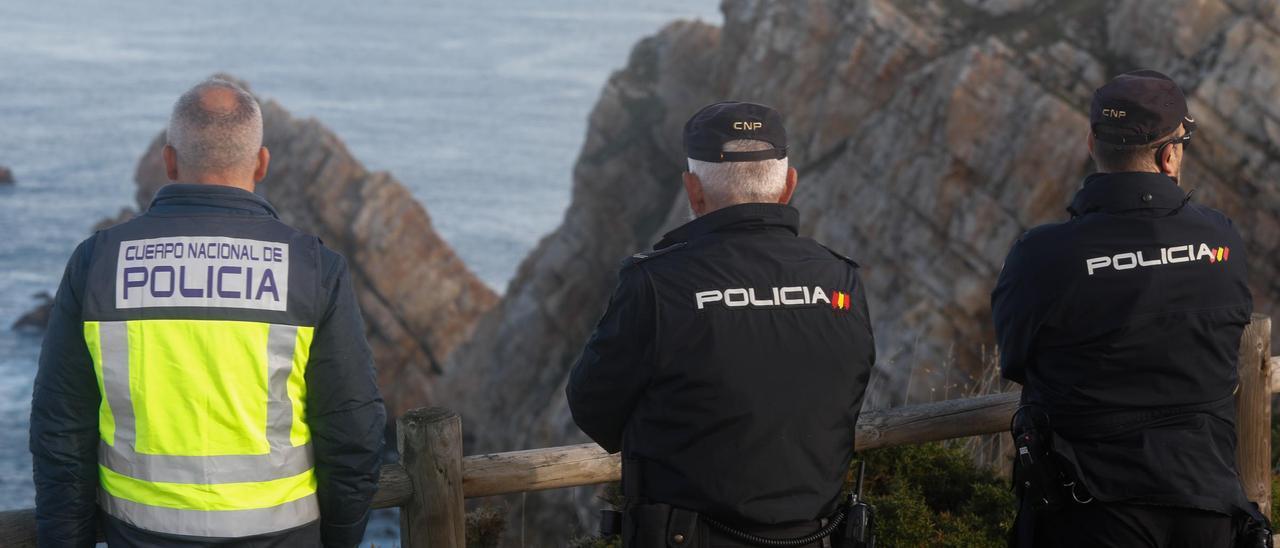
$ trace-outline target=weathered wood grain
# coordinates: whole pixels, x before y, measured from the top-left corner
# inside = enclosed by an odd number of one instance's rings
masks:
[[[405,548],[463,548],[465,544],[465,501],[462,489],[462,445],[460,416],[453,412],[442,408],[413,409],[398,420],[398,445],[402,465],[412,483],[412,494],[400,513],[401,543]]]
[[[1238,445],[1237,456],[1237,466],[1247,497],[1259,505],[1264,515],[1269,515],[1271,503],[1271,367],[1271,320],[1267,316],[1254,314],[1241,339],[1238,365],[1240,378],[1236,404]]]

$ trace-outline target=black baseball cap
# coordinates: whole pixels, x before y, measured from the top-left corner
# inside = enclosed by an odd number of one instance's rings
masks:
[[[711,104],[701,109],[686,122],[683,133],[685,151],[688,158],[708,162],[745,162],[786,158],[786,134],[780,114],[772,108],[754,103],[727,101]],[[755,140],[770,143],[774,148],[757,151],[725,152],[723,148],[725,143],[735,140]]]
[[[1174,131],[1179,125],[1188,124],[1188,131],[1194,127],[1194,120],[1189,115],[1185,96],[1177,84],[1167,76],[1154,70],[1137,70],[1122,74],[1096,90],[1091,104],[1090,117],[1091,126],[1095,139],[1111,144],[1124,145],[1136,145],[1149,144]]]

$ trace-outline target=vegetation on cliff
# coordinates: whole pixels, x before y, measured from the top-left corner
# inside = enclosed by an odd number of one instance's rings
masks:
[[[869,469],[866,497],[876,508],[878,521],[876,530],[879,542],[882,546],[923,546],[979,548],[1005,546],[1005,534],[1014,518],[1014,500],[1009,482],[991,470],[974,465],[972,457],[962,446],[952,443],[934,443],[877,450],[864,453]]]

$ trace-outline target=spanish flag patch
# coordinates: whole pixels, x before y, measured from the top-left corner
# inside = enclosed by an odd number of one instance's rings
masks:
[[[851,307],[851,297],[849,293],[840,291],[834,291],[831,298],[831,305],[833,309],[842,310],[849,310]]]
[[[1220,262],[1225,261],[1229,259],[1229,247],[1218,247],[1218,248],[1210,250],[1209,259],[1211,263]]]

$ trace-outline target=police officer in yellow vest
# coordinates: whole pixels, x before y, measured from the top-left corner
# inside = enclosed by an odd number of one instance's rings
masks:
[[[171,183],[160,190],[145,215],[95,234],[75,249],[59,288],[42,352],[33,395],[30,441],[37,495],[39,546],[91,546],[100,515],[108,544],[115,546],[355,546],[362,538],[380,467],[385,411],[375,383],[370,352],[344,258],[312,237],[282,223],[269,203],[251,192],[266,173],[270,154],[262,145],[262,116],[255,98],[233,83],[215,79],[198,84],[176,102],[163,156]]]

